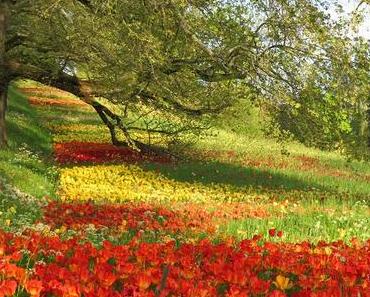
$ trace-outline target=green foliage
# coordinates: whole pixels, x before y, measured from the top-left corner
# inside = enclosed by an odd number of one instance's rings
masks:
[[[352,133],[347,136],[346,140],[348,155],[352,158],[370,160],[370,129],[369,120],[370,116],[369,102],[363,102],[359,101],[353,111],[351,118],[351,123]]]
[[[370,119],[369,115],[370,101],[370,84],[369,65],[370,49],[367,43],[361,39],[356,43],[335,38],[328,43],[328,53],[334,59],[309,66],[307,71],[309,75],[304,79],[304,87],[300,89],[295,99],[290,102],[282,102],[277,105],[269,105],[268,109],[271,117],[271,128],[277,128],[279,135],[289,135],[306,145],[329,150],[338,150],[353,158],[368,160],[370,151],[369,132]]]
[[[329,149],[333,147],[333,144],[339,144],[343,137],[351,133],[351,129],[348,111],[340,107],[341,103],[336,100],[331,94],[321,95],[318,90],[309,89],[300,96],[305,101],[304,105],[297,103],[295,106],[287,105],[278,106],[276,111],[272,112],[273,121],[281,133],[287,132],[292,134],[295,139],[308,146],[314,146],[323,149]]]
[[[235,133],[241,135],[255,135],[262,136],[262,128],[264,124],[261,112],[259,108],[247,97],[240,100],[224,111],[218,116],[214,120],[213,127]]]
[[[129,145],[137,141],[156,145],[156,138],[168,145],[184,141],[193,142],[207,133],[212,124],[227,126],[231,113],[241,115],[249,110],[250,102],[260,100],[260,105],[270,112],[272,130],[277,128],[281,138],[293,137],[306,145],[333,150],[338,149],[359,159],[366,159],[369,149],[369,120],[364,118],[368,109],[369,80],[369,46],[364,40],[351,40],[347,37],[349,29],[357,26],[362,12],[358,10],[351,21],[340,20],[336,23],[331,22],[326,11],[326,3],[318,0],[273,1],[268,5],[263,1],[216,1],[210,0],[190,1],[186,0],[164,1],[89,1],[89,6],[83,1],[62,0],[57,2],[36,0],[32,1],[18,1],[13,5],[7,58],[33,67],[26,75],[52,83],[81,95],[81,91],[88,100],[102,103],[109,110],[114,110],[115,116],[109,116],[109,111],[102,111],[115,129],[121,129],[121,136]],[[83,85],[77,91],[66,81],[56,80],[63,74],[73,78],[75,71]],[[241,120],[237,125],[230,123],[239,132],[251,127]],[[223,118],[224,124],[217,123],[217,114],[232,106]],[[363,102],[367,108],[359,108]]]

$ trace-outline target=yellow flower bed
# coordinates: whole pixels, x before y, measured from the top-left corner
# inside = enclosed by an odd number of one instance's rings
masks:
[[[89,142],[97,142],[101,143],[110,142],[110,137],[108,129],[106,126],[102,125],[77,124],[59,125],[54,124],[52,125],[48,124],[48,128],[53,131],[53,138],[54,142],[84,141]]]
[[[131,165],[122,164],[118,165],[104,165],[82,166],[67,168],[62,168],[60,172],[60,183],[59,194],[63,200],[87,200],[92,199],[96,201],[108,201],[112,202],[131,201],[156,202],[158,203],[175,201],[180,202],[190,201],[192,202],[205,203],[211,201],[225,201],[229,202],[236,201],[250,201],[251,196],[246,187],[245,189],[219,184],[207,185],[200,183],[181,182],[170,179],[157,172],[150,171],[146,171],[136,165]]]

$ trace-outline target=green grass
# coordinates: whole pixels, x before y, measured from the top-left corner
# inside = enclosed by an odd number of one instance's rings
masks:
[[[272,169],[265,167],[260,168],[238,165],[237,160],[233,162],[210,161],[206,162],[191,162],[182,164],[179,166],[161,166],[150,164],[143,166],[148,170],[157,170],[167,177],[178,181],[187,182],[202,183],[207,185],[212,184],[223,184],[238,187],[248,188],[251,193],[262,193],[274,198],[278,195],[280,200],[288,199],[295,200],[307,200],[337,198],[338,202],[342,200],[365,200],[370,204],[370,188],[367,181],[362,180],[348,179],[340,177],[326,176],[321,176],[309,171],[308,172],[291,169]]]
[[[221,226],[219,232],[233,236],[239,239],[250,238],[257,233],[268,234],[268,229],[275,228],[283,231],[285,235],[281,240],[288,242],[298,242],[306,240],[313,242],[321,240],[331,241],[342,239],[347,241],[354,237],[364,240],[370,239],[370,227],[369,188],[368,183],[327,176],[318,176],[313,173],[282,169],[278,170],[245,167],[219,162],[209,162],[197,163],[193,162],[176,166],[158,165],[149,164],[144,167],[148,170],[157,170],[169,178],[185,182],[203,183],[207,185],[214,184],[221,184],[238,188],[247,187],[247,197],[254,197],[255,205],[263,205],[271,217],[261,219],[257,218],[249,218],[232,221]]]
[[[220,232],[234,236],[240,239],[249,238],[255,234],[260,233],[267,235],[269,229],[274,228],[284,231],[283,238],[278,240],[297,242],[306,240],[316,242],[320,240],[332,241],[340,239],[348,240],[355,236],[365,241],[370,238],[370,163],[354,161],[350,161],[337,152],[328,152],[306,147],[298,143],[290,142],[284,144],[284,150],[289,154],[283,153],[283,146],[273,139],[267,138],[256,129],[258,119],[257,115],[252,113],[249,118],[252,127],[252,131],[232,132],[218,128],[216,136],[204,139],[195,146],[198,151],[220,150],[231,151],[236,155],[232,158],[222,157],[223,161],[217,165],[219,172],[215,178],[215,170],[211,168],[209,162],[205,165],[194,165],[183,168],[181,173],[172,173],[168,168],[164,170],[167,175],[183,179],[192,179],[201,177],[202,181],[231,182],[237,185],[250,185],[252,191],[263,193],[270,197],[271,201],[282,201],[287,198],[289,205],[282,209],[280,204],[273,204],[267,207],[272,215],[268,218],[259,219],[249,218],[232,221],[220,227]],[[256,167],[242,165],[245,159],[267,161]],[[300,156],[313,161],[312,168],[305,168],[299,161]],[[192,176],[191,172],[197,173]],[[276,191],[280,187],[281,191]]]
[[[0,226],[6,229],[23,227],[32,223],[39,217],[40,213],[39,200],[46,196],[55,197],[56,184],[57,180],[56,168],[54,168],[52,158],[52,148],[51,135],[44,127],[40,126],[38,116],[34,109],[30,107],[26,98],[16,91],[15,87],[10,87],[9,92],[9,107],[7,115],[7,124],[9,143],[9,148],[0,151]]]
[[[295,187],[296,182],[301,180],[301,184],[310,185],[315,188],[321,188],[331,192],[338,193],[344,197],[350,196],[370,201],[370,164],[365,162],[353,161],[349,161],[338,153],[334,152],[326,152],[304,146],[293,142],[287,143],[285,148],[289,153],[289,155],[282,153],[282,146],[274,140],[253,134],[241,134],[230,132],[223,130],[219,130],[218,136],[205,139],[196,145],[196,149],[200,151],[218,150],[233,151],[236,156],[229,159],[223,159],[223,163],[230,163],[235,166],[239,165],[245,168],[252,168],[263,171],[269,172],[272,177],[266,184],[277,183],[286,188],[290,188]],[[312,159],[312,168],[304,168],[298,158],[303,158]],[[245,160],[249,160],[262,161],[261,166],[255,167],[256,166],[245,165]],[[228,174],[228,170],[222,170]]]
[[[328,241],[343,239],[347,241],[356,236],[359,240],[366,240],[370,238],[370,218],[368,208],[362,204],[357,204],[348,209],[340,209],[337,204],[330,212],[318,211],[312,211],[304,213],[291,212],[282,217],[275,217],[260,219],[249,219],[233,221],[226,225],[222,226],[221,231],[240,239],[249,238],[256,234],[265,234],[268,238],[268,230],[274,228],[278,230],[282,230],[284,235],[282,239],[274,238],[280,240],[291,242],[300,242],[305,241],[316,242],[321,240]]]
[[[12,87],[9,89],[9,108],[7,116],[7,125],[9,141],[9,148],[0,151],[0,175],[13,185],[25,192],[33,196],[40,198],[46,195],[51,196],[55,196],[55,187],[56,175],[52,163],[52,141],[51,134],[44,127],[40,126],[38,116],[34,109],[32,109],[25,98]]]
[[[349,240],[353,236],[363,239],[370,238],[370,186],[370,163],[349,161],[338,153],[309,148],[294,142],[286,143],[284,149],[289,154],[283,153],[281,144],[272,139],[263,136],[257,113],[252,109],[243,121],[249,124],[250,129],[232,128],[241,122],[234,120],[222,123],[214,130],[216,136],[205,138],[185,152],[191,160],[174,165],[141,164],[145,170],[159,172],[167,178],[178,181],[211,186],[215,184],[242,190],[249,199],[255,199],[256,205],[264,205],[271,217],[261,219],[247,218],[229,222],[220,226],[220,233],[234,236],[241,239],[252,236],[257,233],[267,233],[270,228],[276,228],[284,231],[283,241]],[[8,119],[9,123],[10,145],[9,150],[0,152],[0,174],[10,183],[24,192],[36,197],[55,196],[56,175],[51,158],[51,141],[82,141],[109,142],[109,134],[94,111],[85,108],[48,106],[30,107],[24,97],[12,88]]]

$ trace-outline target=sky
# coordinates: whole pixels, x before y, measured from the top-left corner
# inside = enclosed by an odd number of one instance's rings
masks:
[[[365,38],[370,40],[370,6],[368,5],[364,4],[360,7],[366,9],[366,15],[363,23],[360,28],[359,33],[359,35],[365,37]],[[342,5],[345,12],[344,13],[348,15],[350,13],[356,8],[359,2],[359,0],[332,0],[332,3],[337,3]],[[330,13],[333,15],[334,19],[335,18],[337,14],[333,8]]]

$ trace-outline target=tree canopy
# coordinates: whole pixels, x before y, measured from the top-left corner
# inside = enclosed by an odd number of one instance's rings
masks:
[[[143,149],[159,140],[168,144],[184,139],[192,139],[208,129],[212,118],[242,98],[261,101],[272,116],[272,125],[284,135],[288,133],[304,143],[329,149],[341,145],[347,148],[354,143],[352,129],[368,138],[369,107],[369,44],[362,40],[352,41],[344,33],[351,24],[343,22],[333,22],[327,13],[328,2],[319,0],[270,1],[165,0],[127,1],[123,0],[95,1],[62,0],[57,2],[41,0],[20,0],[1,5],[8,16],[5,44],[4,67],[1,78],[2,90],[15,77],[31,78],[69,91],[92,105],[109,129],[114,144],[124,144]],[[366,128],[353,128],[356,120],[365,122]]]

